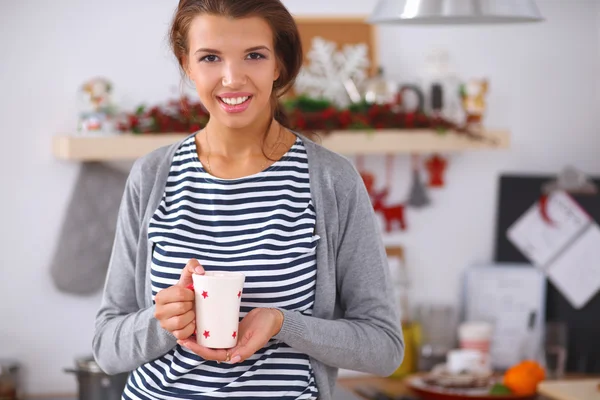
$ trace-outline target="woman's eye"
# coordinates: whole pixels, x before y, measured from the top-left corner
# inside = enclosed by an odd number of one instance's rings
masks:
[[[265,56],[259,53],[257,53],[253,52],[253,53],[248,54],[248,58],[252,60],[257,60],[266,58]]]
[[[218,57],[215,55],[208,55],[203,57],[199,60],[202,62],[213,62],[218,61]]]

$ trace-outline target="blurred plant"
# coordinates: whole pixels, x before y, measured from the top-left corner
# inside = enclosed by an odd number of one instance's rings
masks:
[[[395,111],[393,106],[389,104],[372,104],[365,102],[355,103],[343,108],[337,107],[329,100],[311,98],[305,95],[283,101],[283,107],[290,121],[290,129],[301,131],[320,131],[324,133],[335,130],[357,130],[408,129],[412,130],[427,129],[433,129],[442,134],[449,131],[467,135],[473,139],[490,140],[440,117],[429,116],[422,112],[409,112]],[[210,115],[200,102],[191,100],[186,97],[176,100],[171,100],[164,106],[154,106],[150,108],[141,104],[133,113],[125,114],[118,125],[118,129],[123,132],[144,133],[191,133],[202,129],[209,120]]]

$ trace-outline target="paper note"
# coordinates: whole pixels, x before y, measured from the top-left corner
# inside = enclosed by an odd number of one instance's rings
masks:
[[[559,256],[547,269],[548,278],[571,304],[576,309],[582,308],[600,289],[600,228],[597,223],[592,223],[583,233],[580,237],[562,253]]]
[[[503,369],[515,364],[525,355],[524,346],[534,347],[540,343],[542,322],[545,311],[545,294],[546,282],[543,272],[528,264],[511,264],[506,263],[487,266],[477,266],[469,269],[466,276],[465,295],[465,320],[482,320],[491,322],[494,326],[494,332],[490,351],[492,358],[492,363],[495,368]],[[533,326],[529,325],[532,313],[535,317]]]
[[[553,223],[548,223],[542,216],[539,201],[532,205],[507,231],[507,238],[535,265],[544,269],[582,233],[591,222],[591,218],[577,203],[572,197],[562,191],[551,193],[547,201],[547,216]]]

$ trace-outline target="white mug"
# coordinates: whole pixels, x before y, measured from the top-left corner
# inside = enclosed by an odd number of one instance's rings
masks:
[[[491,371],[490,357],[488,353],[484,353],[478,350],[470,349],[454,349],[447,353],[447,369],[452,374],[459,374],[464,372],[471,373],[487,373]]]
[[[478,350],[483,353],[489,353],[494,331],[493,332],[494,327],[490,322],[482,321],[468,321],[462,323],[459,327],[458,333],[460,345],[460,348]]]
[[[204,275],[192,274],[195,297],[196,331],[197,343],[203,346],[216,349],[222,349],[234,347],[237,343],[241,297],[245,279],[245,275],[239,272],[215,271],[206,271]]]

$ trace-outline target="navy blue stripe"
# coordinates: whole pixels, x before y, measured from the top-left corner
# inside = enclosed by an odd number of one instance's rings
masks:
[[[256,283],[265,282],[263,283],[272,282],[277,282],[283,279],[284,275],[278,275],[274,276],[264,276],[258,277],[246,276],[246,282]],[[176,282],[179,278],[181,274],[173,274],[156,271],[153,273],[153,277],[171,280]],[[158,288],[163,289],[172,286],[171,284],[155,281],[153,281],[153,285]],[[239,268],[219,268],[219,270],[223,270],[243,272],[243,269]],[[310,271],[314,270],[314,263],[305,268],[307,276]],[[295,272],[286,275],[291,279],[295,278],[298,274]],[[259,293],[269,294],[274,292],[267,289],[264,289],[264,292]],[[214,269],[207,266],[205,266],[205,270],[209,271]],[[242,302],[247,299],[242,295]],[[155,264],[160,266],[157,261],[153,260]],[[270,296],[271,300],[275,300],[274,296]]]
[[[290,149],[290,152],[279,160],[279,163],[284,162],[306,162],[306,157],[301,157],[297,155],[306,155],[305,151],[298,149]],[[177,160],[177,162],[188,161],[193,161],[198,162],[197,153],[191,145],[190,147],[179,151],[174,154],[176,158],[187,156],[192,156],[185,160]]]
[[[306,205],[303,207],[295,207],[285,204],[275,204],[271,206],[265,206],[235,210],[222,210],[204,209],[200,210],[188,205],[179,205],[175,207],[168,208],[170,212],[185,211],[192,212],[198,215],[213,216],[235,216],[242,217],[249,214],[260,213],[270,213],[276,211],[282,211],[284,210],[290,213],[301,213],[306,209]],[[244,220],[248,224],[257,219],[248,218]],[[162,204],[160,207],[162,213],[166,212]],[[224,225],[221,221],[218,226]],[[226,223],[231,221],[222,221]]]
[[[221,238],[236,237],[244,234],[252,237],[248,239],[233,240],[217,244],[220,246],[227,247],[252,244],[258,241],[270,240],[283,241],[287,239],[297,240],[301,240],[307,237],[307,234],[293,235],[289,227],[281,225],[273,228],[282,231],[286,235],[271,233],[258,235],[269,228],[260,228],[241,230],[234,235],[230,232],[218,231],[214,232],[209,230],[197,230],[193,233],[201,234],[213,238]],[[154,241],[153,239],[157,237],[167,237],[173,240],[179,240],[185,243],[191,239],[175,233],[153,232],[148,235],[150,240]],[[193,251],[204,246],[215,245],[215,241],[209,241],[202,239],[197,239],[189,245],[195,248],[188,248]],[[156,224],[151,224],[151,228],[175,228],[168,225]],[[301,224],[302,229],[311,229],[310,225]],[[183,229],[183,226],[176,226],[176,228],[190,232],[191,228]],[[173,243],[173,245],[180,247],[187,247],[186,245]],[[257,224],[260,222],[252,222]]]
[[[242,388],[233,387],[229,386],[227,387],[223,387],[221,391],[227,393],[240,390],[246,392],[269,392],[290,391],[294,390],[303,391],[306,387],[305,385],[299,386],[289,383],[282,387],[280,386],[246,386]],[[295,399],[297,397],[291,397]]]
[[[306,162],[306,151],[299,149],[290,149],[290,152],[285,156],[280,159],[279,162],[296,162],[301,163]],[[181,150],[175,153],[175,157],[179,158],[186,156],[192,156],[184,160],[176,160],[180,163],[183,161],[193,161],[198,162],[197,153],[194,148],[191,146],[183,150]]]
[[[167,217],[162,217],[157,214],[155,214],[154,220],[168,224],[171,223],[176,223],[181,220],[184,220],[199,226],[216,227],[221,227],[226,226],[231,227],[242,226],[252,224],[264,224],[273,220],[273,225],[276,229],[285,230],[291,229],[283,224],[278,224],[279,220],[284,221],[289,223],[293,223],[307,216],[307,214],[303,214],[299,216],[290,216],[283,214],[276,215],[277,220],[274,220],[274,215],[267,215],[263,217],[250,219],[221,221],[205,220],[197,219],[187,214],[182,214],[172,217],[168,217],[161,205],[160,210]],[[149,227],[153,228],[172,229],[171,225],[167,227],[159,226],[151,220]],[[255,228],[244,232],[252,232],[257,233],[267,228]],[[217,236],[222,237],[228,236],[226,232],[219,232]],[[230,236],[236,236],[240,234],[235,231]],[[206,234],[210,234],[210,232],[203,232]],[[311,214],[310,218],[314,218]]]
[[[276,171],[281,164],[289,163],[293,163],[304,164],[307,162],[307,155],[305,151],[300,150],[296,150],[291,152],[287,155],[281,158],[277,163],[264,170],[268,172],[269,168],[275,168]],[[176,160],[171,164],[174,166],[181,166],[187,163],[199,163],[201,164],[197,157],[197,153],[192,149],[175,153],[175,158],[184,158]],[[170,173],[176,174],[179,172],[174,170]],[[193,169],[198,170],[196,166],[192,166]],[[206,172],[203,168],[201,169]]]
[[[288,269],[307,262],[311,260],[314,256],[308,253],[305,257],[298,257],[287,262],[286,262],[285,266],[274,264],[265,264],[253,265],[252,269],[256,271],[272,271],[284,267]],[[237,272],[243,272],[249,267],[246,265],[227,265],[213,266],[203,261],[203,268],[208,271],[215,270],[221,270]],[[185,263],[176,263],[162,260],[152,257],[152,260],[158,267],[183,269]],[[260,276],[265,281],[277,281],[302,275],[299,270],[290,274],[284,274],[269,276]],[[156,275],[154,276],[161,276],[158,274],[164,274],[163,278],[179,279],[179,275],[169,274],[158,271],[153,271]],[[246,278],[246,282],[250,282],[258,277],[248,276]],[[232,259],[227,261],[233,263]],[[315,269],[313,264],[311,269]],[[222,262],[224,260],[218,260]]]
[[[260,184],[253,187],[229,188],[226,186],[240,186],[245,182],[233,181],[223,181],[223,184],[219,183],[215,188],[213,183],[200,176],[191,176],[187,175],[178,180],[169,180],[166,184],[166,193],[169,194],[176,192],[170,188],[181,185],[187,187],[188,190],[201,191],[210,188],[210,194],[230,195],[235,194],[244,194],[251,190],[253,194],[262,191],[275,191],[283,186],[262,185],[266,183],[275,183],[285,181],[292,182],[304,185],[308,184],[306,177],[286,175],[274,175],[262,178]],[[288,187],[294,188],[294,191],[300,189],[287,183]],[[179,176],[178,175],[170,175],[171,179]],[[182,174],[190,171],[182,170]],[[302,175],[305,175],[309,172],[307,171]]]
[[[196,150],[196,147],[195,136],[190,136],[190,137],[183,141],[180,146],[177,152],[182,151],[182,149],[191,149]],[[293,145],[291,147],[288,151],[289,152],[300,150],[301,151],[305,151],[305,149],[301,139],[297,138]]]
[[[132,392],[139,398],[145,400],[157,400],[152,398],[146,396],[146,395],[141,393],[136,387],[131,385],[132,384],[127,383],[126,387]],[[123,394],[123,398],[127,400],[135,400],[124,393]]]
[[[235,371],[241,366],[248,366],[248,371],[278,371],[285,370],[290,371],[305,372],[309,370],[307,366],[299,364],[275,363],[266,363],[261,365],[257,365],[256,360],[248,360],[235,364],[226,364],[228,363],[218,364],[213,361],[206,361],[205,364],[209,365],[213,368],[219,368],[221,372],[216,372],[209,370],[195,370],[188,368],[191,371],[182,373],[170,367],[168,368],[168,372],[174,376],[179,377],[175,380],[169,378],[168,383],[179,382],[189,382],[193,385],[195,381],[184,376],[190,376],[216,378],[231,378],[239,376],[239,371]],[[282,376],[284,380],[286,376],[300,376],[298,375],[278,375],[274,372],[269,374],[261,374],[261,379],[271,379],[271,377],[275,377]],[[304,360],[299,354],[288,354],[287,359],[293,359]],[[165,370],[164,365],[157,368]],[[257,375],[250,378],[256,380]],[[215,385],[216,386],[223,385],[223,382]],[[275,354],[266,357],[273,357]],[[264,360],[265,356],[259,359]]]
[[[310,272],[314,270],[314,264],[312,264],[301,270],[287,274],[268,276],[246,276],[245,281],[249,283],[270,282],[277,282],[283,280],[292,279],[296,277]],[[171,279],[175,281],[179,280],[180,274],[171,274],[154,271],[154,275],[166,279]],[[154,281],[153,285],[161,289],[167,288],[173,285]],[[249,299],[242,295],[242,303],[247,302],[259,302],[255,299]],[[219,268],[223,270],[235,271],[235,268]],[[206,270],[210,271],[211,267],[205,266]],[[243,269],[237,269],[239,272],[243,271]],[[244,289],[244,294],[248,289]],[[302,305],[306,304],[304,301]],[[270,293],[269,291],[264,293]],[[249,313],[250,309],[247,310]]]
[[[149,375],[150,378],[161,390],[152,389],[160,394],[164,394],[193,395],[199,393],[195,390],[192,391],[171,386],[174,383],[178,382],[183,384],[192,385],[192,386],[197,384],[197,382],[189,378],[181,377],[175,380],[171,378],[165,373],[162,377],[169,385],[168,389],[154,373],[148,369],[147,365],[142,365],[140,368]],[[211,382],[210,380],[202,381],[202,387],[219,388],[229,383],[217,382]]]
[[[265,294],[272,293],[273,290],[277,290],[282,292],[287,291],[301,287],[308,284],[310,281],[314,280],[314,275],[308,278],[288,285],[279,286],[275,288],[270,287],[258,288],[244,288],[243,292],[245,295],[254,294],[261,294],[259,293]],[[250,302],[250,297],[246,299]]]
[[[234,255],[239,253],[239,251],[222,251],[208,250],[205,252],[212,254],[229,255],[226,260],[232,262],[250,260],[277,260],[281,258],[282,254],[245,254],[242,256],[235,257]],[[299,250],[304,249],[309,249],[315,246],[313,243],[300,243],[296,246],[285,246],[265,245],[265,250],[272,250],[276,251],[281,250],[291,250],[286,253],[286,257],[298,257],[306,253]],[[187,259],[194,258],[194,252],[189,253],[184,251],[165,250],[158,246],[157,245],[155,251],[162,256],[168,257],[187,258]],[[208,262],[213,261],[223,261],[223,257],[213,257],[209,255],[206,255],[202,258]],[[244,249],[244,253],[246,253],[246,249]],[[292,251],[293,248],[296,251]]]
[[[288,201],[292,203],[299,203],[306,206],[310,200],[310,196],[301,196],[300,198],[296,195],[310,193],[310,188],[298,190],[292,186],[284,185],[287,187],[277,188],[278,191],[288,190],[290,193],[263,196],[219,199],[210,197],[212,190],[204,192],[198,190],[193,196],[189,195],[183,195],[171,200],[165,200],[165,204],[169,210],[172,206],[184,201],[199,205],[210,205],[229,206],[244,205],[262,202],[275,202]],[[181,193],[189,193],[189,188],[183,187],[175,191],[168,192],[166,197],[172,197]],[[247,213],[251,213],[252,208],[244,208]]]
[[[300,302],[297,302],[292,304],[281,306],[280,307],[284,309],[292,311],[300,309],[302,309],[306,306],[314,302],[314,295],[308,297],[304,300]],[[240,312],[244,313],[248,313],[253,309],[257,307],[251,306],[253,307],[245,306],[243,301],[240,307]],[[254,299],[251,299],[247,301],[248,303],[249,301]],[[253,300],[252,303],[256,303]]]
[[[266,304],[270,303],[275,299],[280,302],[286,302],[294,299],[295,298],[301,297],[310,293],[314,291],[314,288],[310,287],[302,291],[299,291],[290,295],[284,296],[274,296],[271,298],[245,298],[245,301],[248,302],[260,304],[261,303],[266,303]],[[298,303],[294,303],[294,307],[298,307]]]
[[[186,177],[186,182],[199,183],[216,183],[220,185],[239,185],[244,179],[221,180],[217,179],[212,181],[211,177],[203,178],[194,176]],[[286,172],[294,172],[298,174],[308,174],[308,168],[304,167],[300,167],[289,165],[277,167],[276,168],[272,166],[266,169],[263,173],[272,170],[279,172],[277,173]],[[257,179],[264,180],[268,177],[268,181],[276,181],[278,177],[277,175],[271,176],[264,174],[261,176],[254,176],[246,180],[250,182],[257,180]],[[180,171],[172,171],[169,176],[175,177],[186,171],[198,172],[198,169],[194,167],[189,167],[189,169],[183,169]],[[173,165],[180,166],[189,163],[189,160],[183,160],[179,161],[173,161]],[[167,187],[173,186],[173,182],[167,182]],[[294,178],[290,174],[287,179]]]
[[[246,253],[252,251],[263,250],[280,251],[290,250],[296,248],[304,248],[309,249],[315,245],[311,243],[299,243],[296,245],[290,244],[286,245],[265,243],[246,247],[242,249],[232,250],[225,248],[225,244],[222,245],[223,248],[215,249],[214,242],[197,240],[194,244],[195,248],[189,248],[182,236],[177,234],[167,234],[167,237],[170,239],[183,241],[185,243],[179,244],[172,243],[178,247],[179,251],[170,251],[157,246],[156,251],[163,255],[174,255],[180,257],[185,257],[192,258],[197,256],[203,248],[211,245],[214,247],[209,250],[211,254],[228,255],[234,255],[242,252]],[[246,243],[253,243],[259,240],[275,240],[274,235],[261,236]],[[294,239],[302,240],[311,237],[310,233],[307,234],[293,235]],[[178,227],[178,229],[195,233],[203,233],[202,231],[192,230],[191,228],[185,229]],[[226,244],[227,248],[232,246],[232,242]],[[307,229],[307,227],[302,227],[301,229]],[[151,238],[157,237],[153,235]]]
[[[193,186],[195,188],[199,185],[213,185],[216,183],[203,177],[197,176],[198,172],[198,168],[192,167],[182,168],[180,171],[173,171],[169,174],[169,178],[176,178],[185,173],[191,173],[191,175],[185,176],[178,180],[171,180],[165,183],[167,189],[183,183]],[[286,181],[284,180],[300,183],[304,183],[306,177],[294,175],[272,175],[264,174],[261,178],[261,183],[266,182],[275,182]],[[218,182],[217,184],[224,186],[228,183],[239,185],[245,182],[242,180],[234,180],[232,181],[226,181]],[[309,173],[306,169],[306,173],[301,175],[306,175]]]

